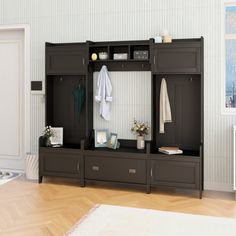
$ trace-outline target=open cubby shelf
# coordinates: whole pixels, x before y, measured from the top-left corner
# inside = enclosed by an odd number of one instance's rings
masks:
[[[114,54],[117,53],[126,53],[127,55],[127,62],[134,59],[134,52],[137,51],[146,51],[147,53],[147,58],[143,59],[144,60],[149,60],[150,56],[149,43],[149,41],[141,41],[139,45],[138,41],[128,41],[121,44],[117,43],[114,44],[114,42],[110,44],[107,44],[95,43],[91,45],[89,45],[89,59],[91,59],[91,55],[96,52],[97,56],[100,52],[104,52],[108,53],[108,59],[105,61],[115,60],[114,58]],[[98,55],[98,59],[99,61],[99,57]]]
[[[127,184],[131,186],[143,186],[149,194],[152,187],[166,186],[197,190],[201,198],[203,187],[203,150],[204,146],[203,133],[203,81],[204,77],[203,70],[203,37],[195,39],[178,39],[168,44],[161,43],[156,44],[153,39],[147,40],[97,42],[88,41],[83,43],[71,43],[62,44],[46,43],[46,125],[63,127],[64,138],[64,145],[58,148],[46,147],[39,141],[39,182],[42,182],[43,176],[56,176],[77,178],[82,186],[91,181],[96,181],[100,183],[112,183]],[[109,71],[151,71],[151,130],[152,136],[151,140],[146,142],[146,147],[143,151],[136,148],[136,140],[120,140],[120,149],[94,148],[93,121],[93,72],[101,70],[102,65],[106,65]],[[160,96],[161,82],[164,77],[166,81],[172,116],[172,123],[165,123],[165,133],[159,134],[160,104]],[[85,90],[84,102],[78,119],[76,104],[72,91],[79,86],[83,86]],[[158,146],[177,146],[183,150],[183,154],[173,155],[168,155],[158,152]],[[100,52],[106,52],[109,57],[105,60],[92,60],[91,56],[94,52],[98,56]],[[123,54],[127,54],[127,59],[114,59],[114,54]]]
[[[84,76],[76,75],[59,76],[55,76],[49,76],[46,82],[47,91],[46,92],[47,99],[46,122],[49,125],[53,127],[63,127],[63,138],[65,143],[79,144],[81,139],[85,138],[86,112],[86,99],[84,96],[84,101],[82,105],[81,110],[78,114],[75,102],[73,92],[76,88],[80,86],[82,88],[86,89],[86,80]]]

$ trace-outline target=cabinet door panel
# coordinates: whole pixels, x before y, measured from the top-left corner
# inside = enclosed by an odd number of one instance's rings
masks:
[[[154,186],[158,186],[158,185],[179,187],[188,188],[198,189],[199,187],[199,163],[195,162],[184,162],[159,160],[151,161],[152,171],[151,184]]]
[[[85,161],[85,178],[88,179],[108,181],[124,182],[135,183],[146,184],[146,164],[145,160],[130,159],[107,157],[98,157],[86,156]]]
[[[56,176],[73,177],[79,177],[80,175],[80,159],[78,155],[74,154],[70,154],[63,152],[43,152],[41,153],[40,154],[40,175],[52,175]]]
[[[177,46],[175,48],[174,44],[172,45],[163,45],[154,46],[153,55],[153,72],[156,73],[200,73],[200,47],[191,47],[187,45]]]
[[[57,47],[48,48],[46,55],[47,63],[46,62],[47,69],[46,73],[49,74],[57,74],[61,75],[66,74],[82,74],[86,73],[87,70],[86,65],[86,48],[84,47],[77,48],[69,47],[62,47],[60,48],[59,46]]]

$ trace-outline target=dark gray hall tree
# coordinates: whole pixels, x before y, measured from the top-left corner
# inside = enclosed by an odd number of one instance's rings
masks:
[[[81,187],[91,183],[98,183],[114,185],[124,185],[145,188],[148,194],[152,187],[159,187],[163,186],[197,190],[201,199],[203,187],[203,37],[196,39],[179,39],[167,44],[155,44],[153,39],[141,41],[118,41],[104,42],[68,43],[60,44],[46,43],[46,125],[64,128],[64,146],[60,148],[44,147],[40,137],[39,142],[39,183],[41,183],[44,176],[58,176],[78,179]],[[135,140],[119,140],[122,146],[116,150],[94,147],[93,120],[93,72],[100,70],[102,65],[107,65],[109,71],[151,71],[152,81],[152,139],[146,146],[146,150],[137,150],[135,146]],[[162,77],[166,79],[168,87],[169,98],[171,106],[173,122],[165,125],[165,134],[159,134],[159,109],[160,85]],[[158,152],[158,148],[162,146],[179,146],[184,152],[180,155],[165,155]],[[90,60],[92,53],[98,53],[102,51],[108,52],[108,60]],[[78,110],[74,92],[83,87],[84,96]],[[138,50],[148,51],[148,59],[134,59],[134,53]],[[128,60],[113,60],[113,53],[128,53]]]

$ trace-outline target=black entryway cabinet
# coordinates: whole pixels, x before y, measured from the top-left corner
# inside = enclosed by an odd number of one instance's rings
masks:
[[[88,41],[84,43],[64,43],[60,44],[46,43],[46,125],[64,128],[64,146],[60,148],[43,147],[43,142],[39,138],[39,184],[44,176],[56,176],[76,178],[82,187],[91,182],[142,187],[149,193],[152,187],[164,186],[198,190],[201,199],[203,187],[203,60],[203,37],[195,39],[179,39],[167,44],[155,44],[153,40],[97,42]],[[122,146],[116,150],[94,147],[93,120],[93,72],[100,70],[102,65],[107,65],[110,71],[151,71],[152,81],[152,125],[152,140],[147,143],[145,150],[136,150],[136,140],[119,140]],[[159,110],[160,86],[162,78],[166,78],[173,122],[165,124],[165,134],[159,134]],[[85,92],[84,100],[79,113],[75,108],[75,101],[71,92],[78,87],[83,88]],[[158,148],[162,146],[179,146],[183,151],[182,155],[165,155],[158,152]],[[102,51],[108,54],[108,59],[92,61],[91,57],[92,53],[98,53]],[[127,53],[127,59],[119,60],[113,60],[114,53]],[[137,59],[137,51],[145,51],[145,57]]]

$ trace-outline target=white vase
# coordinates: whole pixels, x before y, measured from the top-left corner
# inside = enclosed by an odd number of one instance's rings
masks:
[[[144,149],[145,147],[145,143],[144,136],[138,135],[137,138],[137,149]]]

